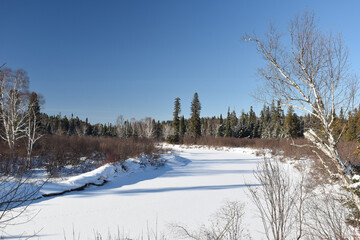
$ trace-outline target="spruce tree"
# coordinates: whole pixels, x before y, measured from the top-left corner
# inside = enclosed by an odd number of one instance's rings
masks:
[[[255,127],[257,119],[256,116],[255,111],[254,113],[253,108],[251,105],[250,109],[248,121],[248,124],[250,133],[250,137],[253,138],[255,134],[258,134],[256,133],[255,132]]]
[[[68,134],[66,134],[70,136],[74,134],[75,130],[75,122],[73,116],[73,114],[71,114],[71,117],[69,121],[69,125]]]
[[[198,93],[195,93],[191,104],[191,109],[190,128],[190,132],[195,139],[201,136],[201,121],[200,117],[201,105],[198,97]]]
[[[216,137],[223,137],[224,135],[224,130],[223,121],[222,114],[220,114],[219,121],[219,123],[216,134]]]
[[[230,117],[230,109],[228,108],[227,116],[226,120],[225,129],[224,137],[231,137],[232,135],[231,125],[230,120],[231,122]]]
[[[30,111],[34,114],[30,114],[32,115],[35,114],[38,119],[36,120],[39,120],[40,114],[40,107],[39,100],[38,96],[36,92],[32,92],[29,97],[29,106],[28,111]]]
[[[63,119],[61,119],[60,126],[60,134],[63,135],[68,133],[69,127],[69,122],[67,117],[65,115]]]
[[[349,114],[349,118],[346,131],[344,135],[344,140],[347,141],[352,141],[357,140],[360,127],[360,111],[353,114]]]
[[[175,142],[177,142],[179,141],[180,129],[180,125],[179,114],[181,111],[180,99],[178,96],[175,100],[174,105],[173,120],[172,127],[173,125],[174,132]]]
[[[275,138],[279,138],[283,137],[283,128],[284,116],[283,111],[281,108],[281,104],[279,100],[276,107],[273,100],[271,107],[271,137]]]
[[[185,135],[186,131],[186,125],[184,116],[183,115],[180,119],[180,136],[183,137]]]
[[[237,118],[235,110],[233,110],[230,115],[230,125],[232,132],[232,137],[236,137],[234,132],[236,128],[236,127],[238,124],[238,118]]]
[[[288,109],[287,116],[286,114],[284,125],[284,130],[286,137],[290,138],[294,138],[298,136],[299,129],[297,128],[299,127],[296,122],[294,112],[292,107],[290,106]]]

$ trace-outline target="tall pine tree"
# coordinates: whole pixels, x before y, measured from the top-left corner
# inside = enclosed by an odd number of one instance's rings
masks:
[[[232,135],[231,123],[230,108],[228,108],[227,116],[226,120],[225,129],[224,137],[231,137]]]
[[[183,115],[180,119],[180,128],[179,126],[180,130],[180,136],[183,137],[185,135],[186,131],[186,125],[184,116]]]
[[[180,99],[178,96],[175,100],[174,104],[173,121],[172,125],[174,130],[174,135],[176,143],[177,142],[179,141],[180,129],[180,123],[179,114],[181,111]]]
[[[290,106],[288,109],[287,115],[286,115],[284,124],[284,128],[285,136],[289,138],[296,138],[300,136],[301,131],[300,126],[300,122],[297,116],[294,112],[292,107]]]
[[[223,137],[224,135],[224,130],[223,121],[222,114],[220,114],[219,123],[216,134],[216,137]]]
[[[201,136],[201,121],[200,117],[201,105],[198,97],[198,93],[195,93],[191,104],[191,109],[190,128],[190,132],[195,139]]]

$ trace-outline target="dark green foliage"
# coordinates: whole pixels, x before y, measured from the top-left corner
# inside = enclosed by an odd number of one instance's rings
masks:
[[[349,118],[348,123],[346,129],[346,131],[344,135],[344,139],[347,141],[359,140],[360,128],[360,111],[354,111],[353,113],[349,115]]]
[[[232,135],[234,135],[233,133],[238,123],[238,118],[237,118],[235,110],[233,110],[230,115],[230,127],[232,131]]]
[[[286,137],[291,138],[297,138],[301,136],[301,129],[300,122],[298,116],[294,112],[292,107],[289,107],[288,110],[285,120],[284,125],[284,130]]]
[[[181,137],[183,137],[185,135],[186,131],[186,125],[184,116],[183,115],[180,119],[179,130],[181,131],[179,132]]]
[[[259,133],[261,138],[270,138],[270,127],[271,119],[270,110],[269,106],[266,106],[264,105],[263,109],[260,114],[260,120]]]
[[[177,140],[179,138],[180,132],[180,123],[179,114],[181,111],[180,98],[177,97],[175,100],[174,105],[173,119],[173,123],[174,135],[177,136]]]
[[[232,137],[232,132],[231,125],[230,121],[231,123],[230,109],[228,109],[228,110],[225,126],[225,130],[224,137]]]
[[[198,93],[195,93],[191,104],[191,109],[190,128],[190,133],[195,139],[201,136],[201,121],[200,117],[201,105],[198,97]]]
[[[180,98],[177,97],[174,102],[174,106],[173,119],[172,124],[173,134],[170,135],[166,137],[166,141],[169,143],[179,143],[180,139],[180,123],[179,114],[181,111]]]
[[[40,100],[38,94],[35,92],[31,92],[30,96],[29,97],[29,105],[28,107],[29,117],[32,124],[36,119],[37,128],[38,128],[40,133],[46,133],[46,127],[42,122],[42,115],[40,111]]]
[[[271,118],[270,133],[270,137],[275,138],[281,138],[285,136],[283,129],[284,118],[284,114],[282,109],[281,108],[281,104],[278,100],[277,106],[275,106],[274,102],[272,103],[271,108]]]
[[[166,142],[171,144],[175,144],[179,143],[179,135],[170,135],[166,137]]]
[[[35,92],[31,92],[30,96],[29,97],[29,106],[28,111],[30,111],[36,116],[39,118],[40,118],[40,106],[38,94]]]
[[[222,114],[220,114],[219,120],[219,124],[217,128],[216,137],[223,137],[224,135],[224,130],[225,130],[224,128]]]

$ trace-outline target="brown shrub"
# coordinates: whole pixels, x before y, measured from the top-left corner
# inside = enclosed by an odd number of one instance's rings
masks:
[[[358,142],[352,141],[347,142],[343,141],[340,141],[338,145],[339,154],[341,155],[343,159],[352,164],[356,165],[360,165],[360,160],[359,155],[355,153],[359,144]]]
[[[132,157],[138,157],[142,155],[148,155],[156,153],[157,149],[155,146],[155,141],[150,139],[144,139],[140,138],[134,139],[105,138],[84,136],[80,137],[76,136],[67,136],[49,135],[44,137],[39,141],[37,146],[34,151],[34,154],[45,161],[44,164],[47,168],[49,173],[53,173],[66,165],[77,165],[81,163],[80,158],[84,157],[94,159],[92,160],[97,160],[99,165],[110,162],[121,162]]]
[[[257,149],[259,150],[258,155],[265,153],[261,150],[269,149],[273,155],[279,155],[283,158],[290,158],[296,160],[307,158],[314,160],[311,173],[314,179],[319,182],[328,179],[328,174],[318,157],[314,152],[315,148],[311,147],[311,143],[302,138],[292,140],[288,139],[266,139],[232,138],[219,138],[207,136],[199,138],[196,142],[197,144],[215,147],[243,147]],[[357,142],[340,142],[338,146],[339,153],[345,161],[348,161],[356,165],[360,165],[359,155],[355,154],[358,144]],[[317,151],[320,156],[328,166],[330,170],[336,170],[336,166],[321,152]],[[184,137],[182,142],[187,145],[193,144],[193,139]]]

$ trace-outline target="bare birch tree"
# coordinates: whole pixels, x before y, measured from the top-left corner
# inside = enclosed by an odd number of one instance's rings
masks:
[[[154,131],[153,127],[154,127],[152,123],[152,118],[148,117],[147,117],[143,120],[143,124],[144,136],[147,138],[152,138],[153,136],[153,131]]]
[[[13,71],[8,68],[0,71],[0,118],[2,122],[3,127],[3,131],[0,137],[8,143],[10,149],[14,149],[16,141],[26,136],[25,134],[25,130],[27,122],[27,110],[29,105],[28,96],[28,89],[29,81],[26,72],[22,70]]]
[[[314,151],[318,156],[324,167],[332,176],[341,179],[347,188],[351,183],[353,172],[350,164],[346,163],[339,154],[337,146],[341,136],[335,138],[333,127],[336,112],[342,108],[349,111],[352,105],[357,89],[357,79],[349,73],[348,52],[344,45],[340,35],[326,34],[319,30],[313,14],[307,12],[297,17],[290,24],[288,45],[281,39],[278,31],[271,27],[269,32],[263,40],[255,36],[245,36],[245,39],[256,43],[259,52],[267,62],[266,66],[259,71],[264,80],[263,89],[266,96],[280,101],[283,106],[287,106],[307,112],[321,122],[321,129],[308,129],[303,135],[313,143]],[[336,167],[336,171],[331,171],[325,160],[320,157],[319,150],[326,155]],[[354,191],[352,194],[358,210],[360,210],[360,198]]]
[[[123,128],[124,126],[124,119],[122,115],[120,115],[119,117],[118,115],[116,127],[117,134],[119,138],[123,138],[127,137],[124,135],[126,135]]]
[[[28,166],[32,165],[31,164],[31,157],[34,145],[43,135],[39,133],[40,126],[38,125],[39,121],[38,117],[34,111],[30,106],[29,109],[28,115],[27,124],[25,128],[25,133],[27,140],[26,148],[27,150],[27,158]]]
[[[44,182],[30,181],[32,171],[27,169],[32,166],[30,164],[31,155],[34,143],[42,136],[38,134],[39,120],[34,111],[34,108],[30,102],[28,88],[29,80],[25,71],[21,70],[14,71],[8,68],[2,69],[0,66],[0,111],[1,131],[0,136],[8,145],[11,150],[14,150],[17,145],[18,139],[27,138],[25,142],[27,152],[28,168],[18,162],[14,161],[12,157],[2,156],[0,174],[0,232],[4,233],[7,225],[12,224],[19,224],[19,217],[24,214],[31,202],[36,198],[38,193]],[[31,219],[29,215],[20,221],[27,221]],[[10,166],[6,163],[10,161]]]

